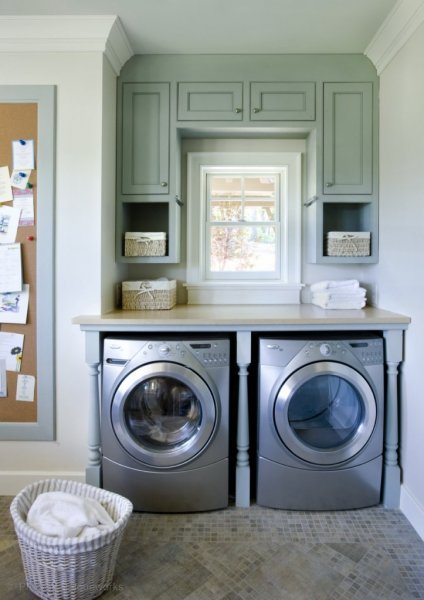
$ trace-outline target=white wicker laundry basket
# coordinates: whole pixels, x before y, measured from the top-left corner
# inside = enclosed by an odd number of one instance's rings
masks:
[[[54,479],[49,479],[32,484],[23,489],[12,501],[10,510],[19,544],[28,588],[38,597],[47,600],[91,600],[110,588],[114,573],[116,560],[123,532],[133,509],[131,502],[124,497],[84,483]],[[29,509],[39,494],[52,491],[62,491],[82,497],[92,498],[100,502],[115,522],[114,526],[108,530],[86,539],[72,538],[61,539],[41,534],[27,524],[26,519]]]

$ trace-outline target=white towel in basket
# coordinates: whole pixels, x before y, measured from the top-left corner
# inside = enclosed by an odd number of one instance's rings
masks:
[[[69,493],[57,491],[58,492],[46,492],[39,495],[29,509],[27,517],[27,524],[39,532],[45,535],[63,538],[78,537],[88,537],[106,530],[113,526],[114,522],[112,518],[98,501],[92,498],[79,496]]]

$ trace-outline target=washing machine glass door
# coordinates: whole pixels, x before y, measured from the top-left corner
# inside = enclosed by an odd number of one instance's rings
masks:
[[[274,405],[274,416],[276,429],[282,441],[295,455],[304,460],[319,465],[325,465],[341,463],[353,457],[365,446],[373,432],[376,421],[376,403],[373,391],[366,379],[357,371],[347,365],[334,362],[323,361],[307,365],[294,372],[283,384],[279,390]]]
[[[111,416],[113,429],[121,445],[136,459],[147,465],[158,467],[173,467],[190,461],[206,448],[214,433],[219,416],[217,403],[209,386],[202,377],[188,368],[175,363],[159,362],[141,366],[130,373],[119,384],[114,394],[111,406]]]

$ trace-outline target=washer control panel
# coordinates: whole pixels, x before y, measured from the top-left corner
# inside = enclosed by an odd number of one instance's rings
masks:
[[[155,354],[159,358],[165,360],[172,360],[180,362],[184,362],[188,354],[192,354],[204,365],[210,367],[216,366],[217,367],[229,365],[229,349],[226,343],[222,340],[214,341],[193,341],[175,342],[173,341],[149,342],[145,350],[145,354],[146,358],[153,359]]]
[[[229,365],[230,357],[230,349],[229,340],[222,339],[210,340],[192,340],[182,341],[166,340],[138,341],[122,339],[112,339],[110,338],[105,340],[104,353],[104,361],[109,364],[124,364],[138,354],[143,358],[143,362],[166,360],[183,363],[187,360],[188,356],[193,356],[206,367],[221,367]]]
[[[229,345],[220,340],[214,340],[216,341],[204,342],[188,342],[192,352],[201,363],[208,367],[219,366],[227,366],[229,363]]]

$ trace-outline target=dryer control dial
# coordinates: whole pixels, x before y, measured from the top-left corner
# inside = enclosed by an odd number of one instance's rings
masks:
[[[158,348],[158,352],[161,356],[165,356],[169,355],[171,351],[171,347],[169,345],[165,344],[161,344]]]
[[[319,348],[320,352],[322,356],[330,356],[332,353],[332,349],[330,344],[326,343],[322,343]]]

